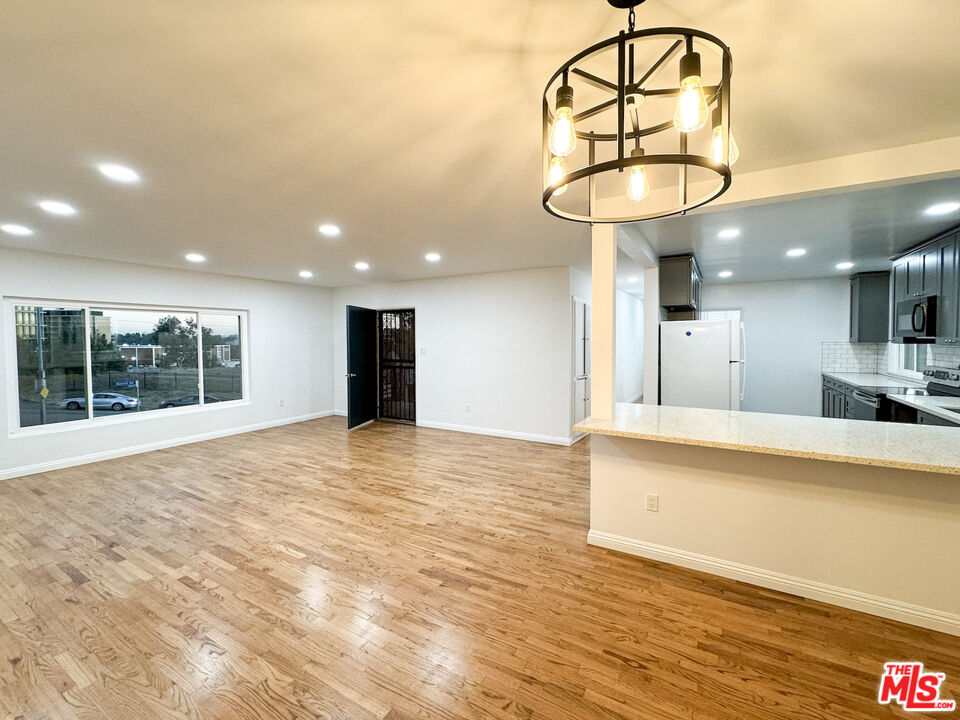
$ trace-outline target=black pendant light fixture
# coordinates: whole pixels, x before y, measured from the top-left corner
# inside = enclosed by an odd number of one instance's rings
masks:
[[[623,223],[681,214],[714,200],[731,186],[731,167],[740,154],[730,129],[732,56],[729,48],[712,34],[676,26],[635,30],[635,8],[645,0],[607,0],[613,7],[629,10],[628,29],[573,56],[551,76],[543,95],[543,206],[548,212],[568,220],[595,223]]]

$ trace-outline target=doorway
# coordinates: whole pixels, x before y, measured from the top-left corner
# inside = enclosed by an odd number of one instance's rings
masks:
[[[346,306],[347,352],[347,426],[351,429],[364,425],[378,418],[397,422],[416,423],[416,366],[415,311],[411,309],[381,311],[354,306]]]
[[[403,310],[381,311],[379,315],[379,418],[401,422],[416,423],[416,367],[415,312],[412,308]]]

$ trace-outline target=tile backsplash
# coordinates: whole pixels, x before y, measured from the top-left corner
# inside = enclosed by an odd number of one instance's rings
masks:
[[[952,367],[960,367],[960,347],[947,346],[941,345],[928,345],[923,347],[928,351],[927,360],[928,365]]]
[[[876,343],[822,342],[821,347],[821,372],[884,373],[888,372],[890,344]],[[917,350],[926,354],[926,366],[960,367],[960,347],[940,345],[918,345]]]
[[[822,342],[821,347],[821,370],[825,372],[882,373],[887,370],[888,362],[888,344],[882,343]]]

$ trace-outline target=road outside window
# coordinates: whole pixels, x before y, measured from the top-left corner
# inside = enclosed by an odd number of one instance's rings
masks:
[[[59,307],[16,305],[14,309],[18,372],[18,391],[21,428],[66,422],[76,419],[79,411],[84,418],[81,407],[73,407],[77,397],[85,404],[86,396],[85,325],[84,310]]]
[[[17,353],[17,385],[21,428],[109,417],[121,417],[240,400],[244,397],[243,377],[242,314],[229,312],[93,307],[59,307],[54,303],[39,305],[13,304]]]

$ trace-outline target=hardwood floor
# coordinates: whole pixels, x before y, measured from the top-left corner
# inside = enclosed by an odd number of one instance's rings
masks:
[[[587,546],[589,441],[567,448],[380,423],[348,435],[341,418],[326,419],[0,483],[0,720],[11,718],[324,718],[407,720],[415,718],[675,719],[882,718],[908,715],[875,702],[883,661],[918,660],[947,675],[944,697],[960,697],[960,639],[686,570]]]

